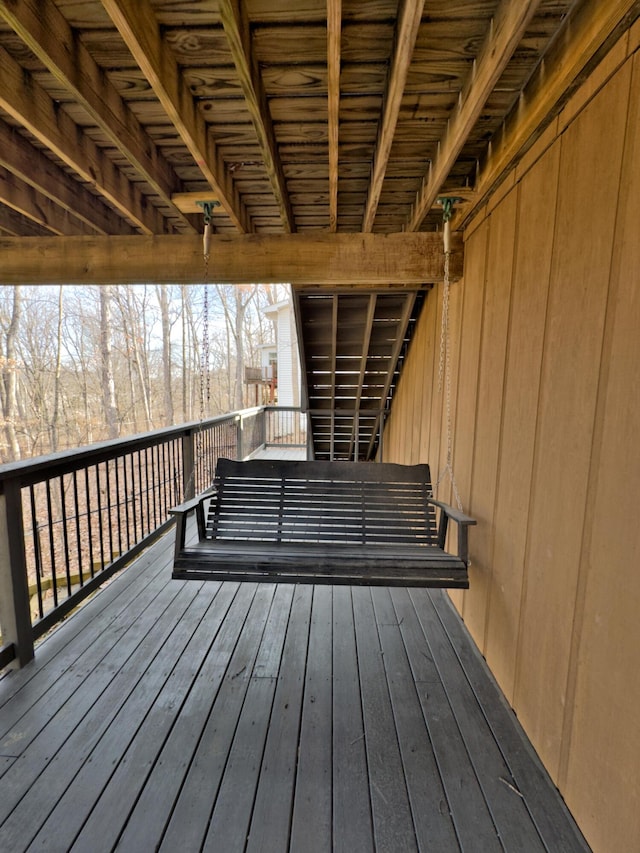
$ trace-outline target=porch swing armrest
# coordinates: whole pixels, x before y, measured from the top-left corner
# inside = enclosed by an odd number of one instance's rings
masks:
[[[449,505],[430,497],[427,502],[438,507],[441,511],[440,522],[438,526],[438,546],[444,551],[449,518],[458,524],[458,543],[457,554],[468,566],[468,527],[477,524],[476,520],[457,509]]]
[[[433,498],[427,498],[428,503],[438,506],[450,519],[461,525],[465,525],[465,526],[477,524],[477,521],[471,517],[451,506]]]
[[[187,514],[192,511],[204,500],[211,497],[216,493],[212,490],[208,490],[184,502],[169,509],[169,513],[176,516],[183,514]]]
[[[199,539],[204,538],[205,530],[204,501],[215,495],[215,487],[213,487],[185,502],[169,509],[169,513],[176,517],[176,554],[184,548],[186,533],[186,521],[191,512],[196,511],[196,515],[198,534]]]

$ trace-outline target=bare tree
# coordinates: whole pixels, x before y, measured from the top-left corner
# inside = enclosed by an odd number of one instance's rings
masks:
[[[138,430],[138,416],[133,379],[135,377],[140,399],[142,403],[144,419],[144,428],[148,430],[152,428],[148,362],[146,355],[146,333],[144,313],[145,301],[138,303],[131,285],[127,285],[116,290],[116,300],[118,305],[124,336],[123,354],[130,372],[132,397],[132,412],[135,430]]]
[[[244,396],[243,391],[244,377],[245,319],[249,305],[255,297],[256,285],[216,285],[223,310],[227,328],[227,333],[233,338],[235,351],[235,375],[233,399],[233,407],[240,410],[244,404]]]
[[[54,396],[51,423],[51,450],[55,452],[59,449],[59,433],[58,435],[61,383],[62,355],[62,336],[63,314],[63,286],[60,284],[58,294],[58,309],[56,343],[55,369],[54,382]]]
[[[103,405],[108,437],[115,438],[118,434],[118,415],[116,402],[112,346],[112,287],[107,285],[100,288],[100,318],[101,364]]]
[[[174,418],[172,380],[172,356],[171,337],[170,300],[169,288],[167,284],[157,287],[157,295],[160,309],[162,332],[162,354],[163,390],[163,407],[167,424],[173,424]]]
[[[16,433],[15,425],[17,410],[17,372],[16,345],[20,324],[22,309],[22,292],[20,284],[13,287],[13,296],[11,316],[6,335],[4,364],[2,374],[4,389],[3,401],[4,405],[5,433],[7,442],[9,458],[17,461],[22,456]]]

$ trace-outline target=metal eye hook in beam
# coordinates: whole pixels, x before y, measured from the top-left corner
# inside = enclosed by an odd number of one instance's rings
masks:
[[[212,212],[215,207],[219,206],[219,202],[214,200],[208,201],[197,201],[196,204],[203,209],[205,228],[204,226],[203,243],[203,252],[205,261],[208,261],[210,254],[210,246],[212,230],[212,226],[211,222],[212,216]]]
[[[462,202],[463,198],[452,196],[438,198],[438,203],[442,205],[443,209],[443,228],[444,250],[445,254],[449,254],[451,250],[451,234],[450,221],[453,215],[453,205]]]

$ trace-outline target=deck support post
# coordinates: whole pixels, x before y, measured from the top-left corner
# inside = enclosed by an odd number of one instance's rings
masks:
[[[3,494],[0,495],[0,625],[2,629],[2,641],[5,646],[13,644],[15,651],[14,666],[22,667],[34,658],[34,646],[24,540],[23,516],[20,484],[16,481],[5,481]]]
[[[183,480],[183,501],[191,500],[195,495],[195,464],[194,433],[190,432],[182,437]]]
[[[244,424],[243,419],[241,415],[239,415],[236,422],[236,456],[237,460],[242,461],[244,457],[243,438],[243,434]]]

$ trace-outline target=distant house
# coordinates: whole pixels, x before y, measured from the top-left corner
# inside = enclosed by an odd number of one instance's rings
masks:
[[[299,406],[301,397],[300,392],[300,369],[295,321],[291,301],[285,300],[264,308],[264,314],[274,323],[275,343],[262,346],[263,381],[275,380],[275,402],[281,406]],[[275,353],[275,364],[273,357]]]

